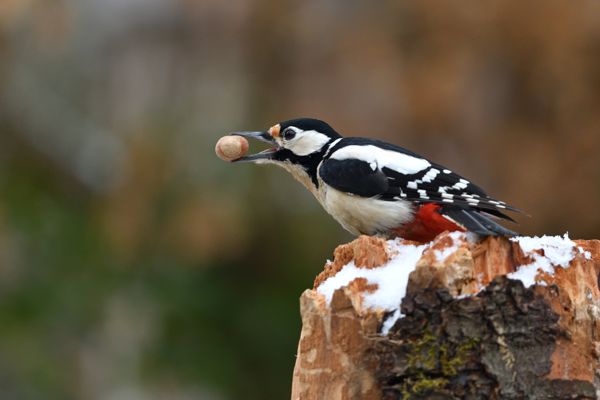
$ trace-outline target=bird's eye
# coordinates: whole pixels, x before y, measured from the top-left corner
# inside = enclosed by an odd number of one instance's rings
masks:
[[[296,134],[296,132],[292,129],[289,128],[284,131],[283,136],[285,140],[290,140],[294,138]]]

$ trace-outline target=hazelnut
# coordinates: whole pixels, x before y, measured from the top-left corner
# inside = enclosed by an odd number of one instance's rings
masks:
[[[229,135],[220,138],[217,143],[215,147],[215,151],[218,157],[225,161],[232,161],[240,158],[247,154],[249,148],[249,144],[246,138],[241,136],[233,135]]]

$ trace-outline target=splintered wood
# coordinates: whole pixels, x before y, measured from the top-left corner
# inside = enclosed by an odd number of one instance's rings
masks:
[[[569,264],[562,266],[540,263],[541,258],[548,256],[543,249],[525,253],[517,242],[502,238],[491,238],[475,243],[443,233],[424,249],[409,278],[399,317],[385,336],[381,334],[382,325],[390,316],[390,311],[367,307],[364,300],[379,288],[364,278],[357,278],[335,291],[329,304],[317,288],[351,262],[358,268],[379,268],[395,257],[382,239],[363,236],[336,249],[335,258],[315,280],[315,289],[305,291],[301,298],[302,328],[293,378],[292,399],[311,400],[437,398],[564,398],[595,399],[600,388],[600,296],[598,277],[600,272],[600,240],[576,241]],[[530,266],[532,282],[516,279],[515,271]]]

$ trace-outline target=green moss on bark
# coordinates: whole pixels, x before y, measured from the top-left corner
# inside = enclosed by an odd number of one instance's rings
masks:
[[[455,344],[447,342],[441,342],[428,328],[420,338],[416,338],[411,344],[407,356],[407,372],[412,377],[402,384],[402,398],[408,399],[415,396],[422,396],[445,388],[457,374],[466,363],[472,351],[476,349],[478,339],[466,339],[461,343]]]

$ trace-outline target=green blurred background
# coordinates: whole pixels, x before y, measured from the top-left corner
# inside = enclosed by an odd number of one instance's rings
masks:
[[[300,325],[297,300],[338,244],[350,239],[303,189],[281,170],[250,165],[229,165],[213,156],[216,139],[233,130],[264,129],[281,120],[301,116],[321,117],[344,134],[380,137],[415,150],[473,179],[494,195],[533,214],[516,228],[527,234],[570,232],[574,238],[600,238],[600,2],[563,0],[464,2],[419,1],[407,2],[215,0],[0,0],[0,399],[287,399]]]

